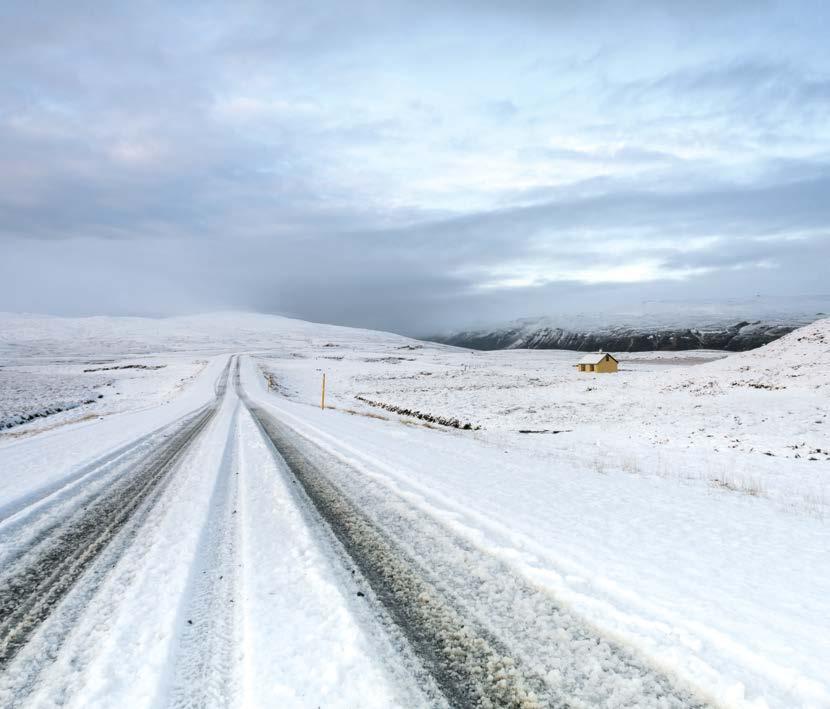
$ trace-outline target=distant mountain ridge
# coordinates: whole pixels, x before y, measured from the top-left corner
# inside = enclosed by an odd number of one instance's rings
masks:
[[[579,351],[595,351],[600,349],[615,352],[633,352],[659,350],[670,351],[704,349],[735,351],[751,350],[778,339],[808,322],[795,318],[792,322],[746,321],[697,327],[632,325],[599,327],[584,330],[566,329],[547,324],[545,320],[522,320],[499,328],[470,330],[428,338],[433,341],[445,344],[479,350],[524,349],[563,349]]]

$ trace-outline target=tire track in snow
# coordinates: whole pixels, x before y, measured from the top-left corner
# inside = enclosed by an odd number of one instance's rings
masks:
[[[102,582],[107,570],[115,564],[160,496],[179,462],[216,413],[218,401],[179,421],[178,430],[136,462],[132,468],[90,497],[79,491],[78,505],[64,510],[64,499],[57,499],[52,511],[65,516],[55,524],[37,507],[33,512],[35,532],[0,572],[0,672],[6,669],[18,653],[72,591],[75,614],[82,612],[83,606],[77,598],[90,598]],[[20,695],[31,687],[46,657],[28,662],[14,682],[4,684],[4,689]],[[48,657],[55,654],[72,626],[72,612],[55,627],[48,629]],[[229,362],[216,385],[217,396],[223,396],[226,386]],[[119,549],[107,548],[116,537],[119,541]],[[109,562],[103,569],[94,562],[103,558]]]
[[[235,601],[240,597],[237,553],[238,547],[238,471],[236,447],[238,412],[238,403],[232,416],[219,473],[211,498],[210,511],[201,535],[197,557],[198,561],[192,571],[189,597],[182,619],[184,627],[175,657],[175,676],[170,694],[169,706],[180,708],[216,708],[230,706],[239,688],[234,669],[239,626]]]
[[[229,358],[214,386],[215,401],[197,410],[125,444],[90,462],[83,464],[70,474],[56,481],[0,506],[0,535],[5,541],[10,530],[23,527],[31,529],[38,518],[45,517],[61,518],[55,514],[57,500],[75,500],[79,494],[88,492],[89,485],[104,476],[112,476],[114,468],[133,466],[138,456],[161,444],[158,439],[175,433],[187,419],[216,404],[223,396],[226,389],[231,359]],[[29,546],[16,540],[15,547]],[[0,560],[5,565],[8,561],[0,555]],[[78,489],[83,484],[83,490]]]
[[[326,525],[250,411],[240,410],[240,440],[246,444],[239,449],[241,522],[240,546],[245,602],[241,620],[245,637],[245,660],[243,669],[244,703],[254,706],[354,706],[360,696],[359,706],[449,709],[447,700],[395,622],[380,604],[363,600],[370,592],[353,562]],[[319,654],[318,663],[307,662]]]
[[[156,450],[161,449],[204,411],[199,411],[163,427],[85,466],[77,473],[44,491],[14,513],[0,521],[0,564],[7,572],[24,557],[31,554],[38,544],[49,543],[57,532],[78,509],[92,505],[105,488],[118,484],[121,478],[128,475]]]
[[[62,499],[71,499],[78,494],[80,485],[86,488],[100,477],[112,475],[114,469],[129,465],[134,458],[146,450],[158,445],[157,439],[174,430],[182,424],[180,419],[127,443],[109,453],[79,467],[71,474],[0,507],[0,534],[5,538],[11,528],[29,527],[40,515],[51,516],[56,502]]]
[[[332,473],[331,458],[251,401],[244,399],[252,415],[293,473],[312,504],[364,576],[374,596],[392,616],[453,707],[489,707],[606,706],[703,707],[700,700],[620,646],[608,641],[556,604],[553,598],[514,576],[503,564],[457,539],[438,522],[430,520],[384,489],[340,462]]]
[[[104,490],[97,498],[79,509],[44,539],[40,539],[0,576],[0,671],[8,663],[65,594],[81,576],[86,568],[125,524],[139,506],[170,471],[191,442],[209,421],[213,412],[208,410],[188,425],[164,447],[149,458],[138,472]]]
[[[289,442],[286,430],[261,409],[249,403],[249,410],[302,486],[312,503],[367,581],[376,596],[406,636],[418,657],[423,661],[450,704],[457,707],[512,707],[526,709],[543,706],[534,690],[541,688],[541,679],[525,676],[518,672],[511,658],[505,656],[488,637],[465,621],[455,609],[445,603],[434,587],[418,575],[397,548],[388,540]]]

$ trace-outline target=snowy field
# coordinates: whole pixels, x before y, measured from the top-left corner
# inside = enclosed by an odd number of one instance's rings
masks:
[[[386,334],[257,315],[225,314],[161,320],[0,316],[0,418],[13,425],[0,433],[0,520],[10,520],[68,480],[83,480],[93,460],[122,455],[127,445],[207,403],[230,355],[240,354],[240,382],[251,398],[315,447],[474,549],[558,602],[591,627],[717,707],[830,707],[830,374],[830,321],[819,321],[759,350],[727,356],[714,352],[620,354],[617,374],[579,374],[574,366],[580,354],[558,351],[471,352]],[[255,424],[230,392],[166,495],[149,513],[150,534],[119,561],[43,678],[32,705],[165,706],[202,676],[190,623],[235,640],[231,652],[212,657],[228,686],[210,688],[235,706],[414,706],[432,702],[422,684],[407,678],[412,666],[396,657],[396,640],[375,631],[347,578],[293,502]],[[204,587],[201,574],[232,567],[226,586]],[[328,409],[320,410],[322,373],[326,373]],[[514,618],[518,629],[535,624],[531,614]],[[32,411],[44,414],[26,424],[17,421]],[[236,603],[228,616],[210,610]],[[223,474],[240,476],[226,490]],[[2,693],[19,680],[10,674]]]
[[[551,462],[601,473],[613,471],[642,476],[701,482],[717,488],[770,497],[796,512],[825,516],[830,482],[822,472],[830,458],[828,403],[830,399],[830,377],[822,364],[830,350],[830,322],[822,321],[757,351],[731,355],[710,351],[617,354],[621,371],[609,375],[577,372],[574,365],[582,355],[565,351],[518,350],[478,352],[414,342],[367,342],[350,333],[288,340],[280,352],[256,358],[273,391],[291,400],[312,405],[319,404],[322,372],[327,374],[327,403],[339,409],[411,423],[431,423],[431,418],[482,429],[471,437],[550,458]],[[409,411],[412,415],[395,416],[398,411]]]
[[[27,436],[68,423],[161,404],[175,398],[197,378],[208,364],[207,360],[185,356],[91,359],[84,358],[51,360],[47,357],[23,362],[17,359],[0,363],[0,439]]]

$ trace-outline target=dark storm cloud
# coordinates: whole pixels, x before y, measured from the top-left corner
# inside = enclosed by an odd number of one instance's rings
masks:
[[[723,3],[457,3],[266,3],[174,5],[140,1],[126,5],[43,3],[2,7],[0,22],[5,29],[0,65],[0,309],[68,312],[173,312],[226,307],[252,308],[332,321],[421,332],[470,321],[556,312],[582,302],[681,294],[729,297],[754,292],[765,282],[778,292],[821,285],[830,243],[830,74],[821,27],[828,13],[822,4]]]

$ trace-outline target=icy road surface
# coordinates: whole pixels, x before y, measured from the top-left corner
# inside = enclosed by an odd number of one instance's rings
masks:
[[[249,357],[230,357],[215,381],[215,396],[159,427],[59,473],[12,476],[13,499],[4,498],[0,528],[0,706],[173,706],[388,707],[707,706],[705,695],[662,670],[615,639],[605,636],[546,592],[397,492],[298,433],[258,385],[258,373]],[[1,452],[14,461],[18,445],[9,445]],[[17,444],[30,451],[35,438]],[[88,427],[73,430],[81,438]]]

